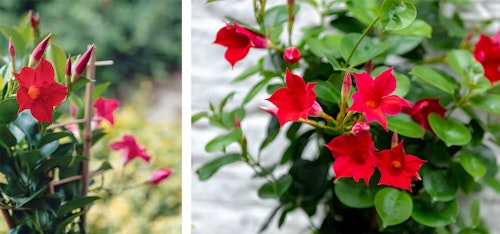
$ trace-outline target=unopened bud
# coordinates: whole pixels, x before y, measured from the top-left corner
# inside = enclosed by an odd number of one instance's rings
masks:
[[[173,169],[165,168],[161,168],[163,169],[159,169],[151,174],[149,179],[148,182],[154,185],[155,185],[159,184],[162,181],[168,178],[174,171]]]
[[[72,66],[71,55],[68,55],[68,57],[67,61],[65,65],[65,74],[66,78],[72,77],[71,76],[72,71],[71,73]]]
[[[352,83],[351,74],[348,70],[345,75],[343,79],[343,81],[341,89],[341,98],[342,102],[346,103],[351,91]]]
[[[9,39],[9,43],[8,48],[9,50],[9,54],[11,58],[12,59],[14,60],[16,54],[14,45],[12,41],[12,40],[11,36]]]
[[[274,115],[272,116],[277,116],[278,108],[273,106],[274,107],[267,107],[259,106],[259,108],[269,113],[270,114]]]
[[[75,66],[74,75],[74,79],[73,81],[83,74],[84,71],[87,66],[88,62],[93,51],[95,46],[93,45],[89,47],[89,48],[80,58],[76,63]]]
[[[50,34],[42,40],[35,48],[32,53],[30,57],[29,63],[28,67],[33,67],[34,65],[40,61],[45,51],[49,41],[51,34]]]
[[[397,146],[399,142],[397,141],[399,141],[397,132],[395,131],[394,130],[391,140],[391,148],[393,148]]]
[[[39,29],[40,19],[40,17],[38,13],[33,13],[32,9],[31,11],[30,9],[29,14],[30,25],[33,29],[37,30]]]
[[[373,72],[374,67],[373,60],[368,60],[365,64],[364,68],[367,73],[370,74]]]
[[[234,127],[236,128],[240,128],[241,124],[241,122],[239,116],[236,114],[235,113],[234,120]]]
[[[370,125],[366,122],[360,122],[356,123],[352,126],[351,131],[354,136],[357,136],[365,134],[370,132]]]
[[[308,113],[309,116],[316,117],[320,117],[323,112],[322,108],[318,102],[316,101],[315,100],[311,108]]]
[[[289,47],[287,48],[286,48],[283,55],[283,59],[287,62],[293,65],[301,59],[300,51],[295,47]]]

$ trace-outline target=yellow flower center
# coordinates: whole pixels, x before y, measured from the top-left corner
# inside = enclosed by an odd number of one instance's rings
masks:
[[[37,87],[33,85],[32,85],[28,88],[28,92],[27,93],[30,98],[34,100],[35,99],[37,99],[40,93],[40,89]]]
[[[398,171],[401,169],[401,163],[398,161],[392,161],[391,165],[393,170]]]
[[[374,108],[377,106],[375,102],[373,101],[367,101],[366,104],[368,107],[373,109]]]

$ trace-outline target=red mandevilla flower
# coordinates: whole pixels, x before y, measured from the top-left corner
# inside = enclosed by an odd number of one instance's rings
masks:
[[[445,116],[446,109],[441,106],[439,102],[439,98],[425,98],[418,101],[411,107],[403,107],[403,112],[411,116],[413,120],[420,124],[423,129],[427,130],[431,129],[428,119],[429,113],[435,113],[443,117]]]
[[[317,117],[317,116],[321,115],[322,111],[321,107],[316,101],[316,94],[313,90],[317,83],[315,82],[310,82],[306,84],[304,80],[299,76],[292,73],[286,68],[286,87],[277,89],[267,100],[274,104],[278,109],[276,114],[281,126],[288,122],[303,119],[307,120],[309,115]]]
[[[403,106],[410,106],[406,100],[396,95],[390,95],[396,88],[396,80],[392,72],[393,68],[391,67],[382,73],[374,79],[367,73],[353,74],[355,78],[358,91],[352,95],[353,103],[351,107],[346,111],[353,111],[363,113],[365,112],[366,120],[379,122],[383,128],[387,131],[387,118],[385,114],[395,115],[401,112]]]
[[[169,177],[174,171],[173,169],[166,168],[162,168],[157,170],[151,174],[148,182],[154,185],[156,185],[158,184]]]
[[[116,99],[106,99],[99,97],[95,102],[93,106],[96,110],[95,116],[97,119],[97,121],[99,124],[102,118],[108,120],[111,125],[114,125],[114,119],[113,112],[118,108],[119,104],[118,100]]]
[[[417,157],[413,155],[407,155],[404,150],[402,141],[398,145],[391,149],[378,152],[375,152],[375,161],[378,168],[381,174],[381,177],[378,184],[381,185],[387,185],[402,189],[405,189],[412,192],[411,185],[412,180],[421,178],[418,173],[420,168],[427,160],[422,160]]]
[[[295,47],[289,47],[284,50],[283,58],[284,60],[285,61],[293,65],[301,59],[300,51]]]
[[[373,152],[376,150],[374,143],[370,134],[362,134],[360,135],[343,135],[336,137],[331,141],[325,145],[331,152],[335,160],[333,164],[333,169],[335,173],[335,181],[342,177],[352,177],[357,182],[362,178],[368,186],[370,178],[374,171],[375,165]]]
[[[500,30],[496,35],[491,38],[481,34],[479,39],[475,46],[474,55],[475,59],[481,63],[484,69],[484,74],[489,80],[492,86],[496,82],[500,81]]]
[[[147,155],[146,149],[142,146],[137,144],[135,137],[131,135],[124,135],[122,141],[113,142],[110,146],[112,150],[118,150],[123,149],[122,162],[124,166],[126,165],[132,160],[138,157],[146,161],[147,162],[149,162],[151,157],[148,153]]]
[[[235,63],[243,59],[248,53],[251,47],[258,48],[267,48],[269,43],[267,39],[262,35],[251,31],[241,26],[234,22],[232,26],[228,24],[224,27],[219,30],[216,37],[215,41],[213,43],[228,47],[225,53],[226,60],[234,67]]]
[[[19,87],[16,98],[20,106],[18,113],[19,112],[29,108],[34,118],[41,122],[48,122],[52,123],[53,108],[61,103],[67,95],[67,89],[65,86],[61,85],[54,81],[54,70],[51,64],[42,57],[40,62],[34,70],[29,67],[23,67],[19,74],[14,74],[19,83]]]

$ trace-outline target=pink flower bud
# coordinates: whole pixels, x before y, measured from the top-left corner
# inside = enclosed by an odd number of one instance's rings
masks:
[[[36,30],[39,29],[40,19],[40,17],[38,13],[33,13],[32,9],[31,11],[30,9],[29,14],[30,26],[34,29]]]
[[[65,65],[65,73],[66,77],[69,77],[67,78],[71,77],[71,70],[72,66],[71,55],[68,55],[68,57],[67,61]]]
[[[341,100],[343,101],[347,101],[347,99],[349,96],[351,92],[352,83],[351,74],[348,70],[345,75],[343,79],[343,81],[341,89]]]
[[[366,62],[364,68],[367,73],[370,74],[373,72],[374,67],[373,60],[370,60]]]
[[[45,51],[49,41],[51,34],[50,34],[42,40],[35,48],[30,56],[29,67],[33,67],[35,64],[36,63],[40,61]]]
[[[296,47],[289,47],[287,48],[286,48],[283,55],[283,59],[287,62],[293,65],[301,59],[300,52]]]
[[[323,112],[322,108],[318,102],[316,101],[315,100],[311,108],[308,113],[308,115],[313,117],[317,117],[321,116],[321,115]]]
[[[354,136],[359,136],[370,132],[370,125],[366,122],[357,122],[359,123],[355,123],[352,128],[351,131]]]
[[[396,146],[400,143],[398,143],[399,141],[397,132],[393,132],[393,134],[391,140],[391,148],[397,147]]]
[[[12,40],[11,36],[9,39],[9,43],[8,47],[9,51],[9,54],[11,58],[15,58],[15,56],[16,54],[14,45],[12,41]]]
[[[238,115],[236,114],[235,113],[234,120],[234,127],[236,128],[240,128],[241,126],[241,121]]]
[[[160,183],[162,181],[168,178],[174,171],[173,169],[165,168],[161,168],[151,174],[148,182],[154,185],[156,185]]]
[[[93,51],[95,46],[93,44],[80,58],[76,63],[74,72],[76,77],[79,77],[84,71],[87,65],[91,55]]]
[[[274,106],[272,107],[267,107],[259,106],[259,108],[265,111],[274,116],[277,116],[278,108]]]

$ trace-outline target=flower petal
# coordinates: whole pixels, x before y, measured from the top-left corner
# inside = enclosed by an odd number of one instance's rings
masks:
[[[52,123],[52,120],[53,106],[39,99],[35,100],[34,100],[32,104],[30,109],[33,116],[36,119],[40,122],[47,122]]]
[[[40,62],[35,69],[35,74],[37,82],[48,82],[50,83],[55,82],[54,79],[54,69],[50,62],[48,62],[43,56],[40,61]]]
[[[244,47],[228,47],[225,53],[225,58],[234,68],[235,63],[243,59],[248,53],[251,47],[248,43],[248,45]]]
[[[386,96],[392,93],[396,88],[396,81],[395,76],[392,74],[393,68],[392,66],[377,76],[374,81],[374,91],[377,92],[376,96],[381,97]]]
[[[410,106],[410,105],[407,101],[400,97],[396,95],[390,95],[392,96],[383,97],[381,100],[380,105],[380,109],[385,113],[391,115],[395,115],[401,112],[403,106],[411,107]]]

